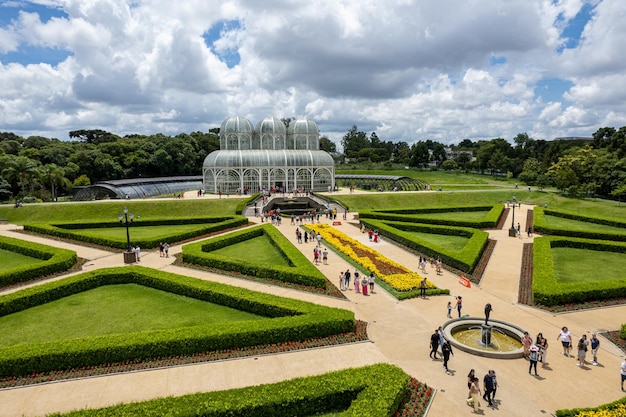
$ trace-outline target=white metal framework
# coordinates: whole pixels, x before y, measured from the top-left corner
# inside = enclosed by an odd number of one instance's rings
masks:
[[[213,193],[255,193],[263,190],[274,191],[326,191],[334,188],[334,161],[327,152],[319,150],[319,131],[314,121],[304,118],[293,121],[287,129],[279,118],[267,118],[261,121],[252,130],[252,123],[241,117],[231,117],[223,122],[220,129],[220,150],[213,152],[206,157],[203,166],[203,185],[206,192]]]

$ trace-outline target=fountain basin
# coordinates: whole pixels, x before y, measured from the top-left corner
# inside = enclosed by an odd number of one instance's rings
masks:
[[[483,345],[481,341],[482,329],[485,320],[483,318],[471,317],[453,319],[445,322],[442,327],[445,339],[449,341],[451,345],[458,349],[478,356],[501,359],[511,359],[523,357],[523,348],[521,341],[525,330],[508,322],[497,320],[488,320],[491,327],[492,335],[491,344],[488,346]]]

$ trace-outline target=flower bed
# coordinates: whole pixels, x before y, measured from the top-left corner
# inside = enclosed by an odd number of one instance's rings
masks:
[[[394,415],[394,417],[420,417],[424,415],[428,409],[433,393],[433,389],[429,387],[425,384],[412,377],[408,384],[405,396],[397,411]]]
[[[418,288],[420,282],[423,278],[417,273],[385,257],[378,252],[364,245],[352,238],[332,227],[327,225],[312,225],[308,228],[321,234],[322,239],[339,251],[388,284],[395,290],[400,291],[409,291]],[[437,287],[427,280],[427,288],[432,289]]]

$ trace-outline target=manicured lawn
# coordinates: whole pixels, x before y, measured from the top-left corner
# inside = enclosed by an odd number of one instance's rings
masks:
[[[290,264],[281,253],[271,242],[267,236],[263,235],[252,239],[234,244],[211,252],[211,253],[222,256],[229,257],[236,259],[244,259],[248,262],[256,264],[264,264],[286,266],[291,266]]]
[[[618,234],[626,233],[626,229],[619,227],[612,226],[588,222],[570,219],[549,215],[545,215],[546,223],[547,225],[555,228],[564,229],[575,231],[601,232],[614,233],[620,233]]]
[[[557,281],[561,283],[584,282],[590,282],[602,280],[607,280],[626,279],[626,273],[623,267],[626,263],[626,254],[606,251],[598,251],[574,248],[552,248]]]
[[[490,211],[485,211],[471,212],[457,212],[435,213],[419,213],[414,215],[421,218],[437,220],[446,220],[469,221],[482,221],[489,212]]]
[[[205,324],[209,322],[220,323],[250,320],[263,320],[263,317],[210,303],[134,284],[103,286],[0,318],[0,345],[5,346],[88,337],[109,334],[116,334],[151,330],[177,328]]]
[[[19,253],[0,249],[0,272],[9,270],[15,268],[25,266],[33,266],[39,263],[45,262],[43,260],[24,255]]]
[[[133,225],[129,227],[129,233],[131,241],[139,239],[153,239],[161,237],[165,237],[196,230],[206,226],[206,224],[186,224],[182,225],[150,226],[143,226]],[[109,228],[96,228],[74,229],[82,235],[93,237],[108,238],[115,240],[126,239],[126,228],[122,226]]]
[[[442,246],[454,250],[459,251],[463,249],[468,242],[469,238],[460,236],[437,234],[426,233],[418,232],[405,232],[416,237],[424,240],[438,246]]]

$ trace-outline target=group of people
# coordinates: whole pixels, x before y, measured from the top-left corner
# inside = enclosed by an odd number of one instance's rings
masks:
[[[372,230],[371,228],[367,230],[368,237],[370,242],[378,243],[380,239],[378,230]]]
[[[487,402],[489,407],[493,409],[495,408],[495,397],[498,386],[495,370],[489,370],[483,378],[483,389],[482,396],[483,400]],[[467,377],[468,379],[467,383],[469,391],[467,401],[466,399],[467,404],[473,407],[474,413],[478,414],[480,405],[479,396],[481,393],[479,378],[475,374],[475,370],[471,369]]]
[[[168,258],[169,256],[169,245],[166,241],[165,243],[161,242],[159,245],[159,251],[160,257],[164,257]]]
[[[375,277],[373,273],[370,273],[370,276],[363,275],[356,269],[354,269],[354,279],[353,277],[354,291],[357,293],[361,293],[367,297],[370,293],[374,293]],[[350,290],[350,283],[352,278],[352,274],[348,268],[345,272],[340,272],[339,277],[340,290],[345,291]]]
[[[319,264],[319,259],[321,255],[322,259],[322,263],[326,265],[328,262],[328,251],[326,247],[322,250],[317,246],[315,246],[313,250],[313,260],[314,264]]]

